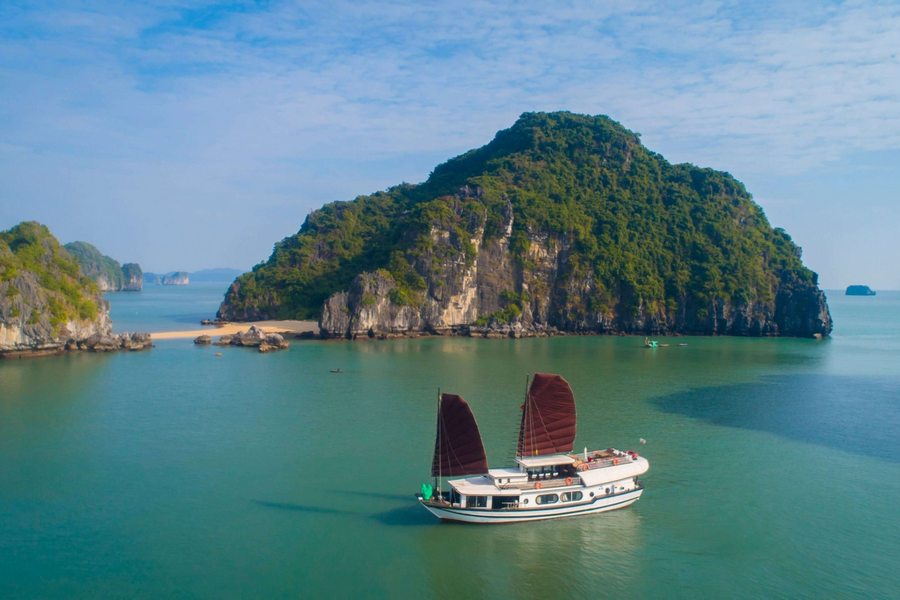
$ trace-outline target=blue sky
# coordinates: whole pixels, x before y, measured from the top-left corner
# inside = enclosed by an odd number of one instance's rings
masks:
[[[308,212],[328,201],[350,199],[403,181],[422,182],[437,163],[486,142],[527,110],[562,110],[609,115],[640,134],[645,144],[673,162],[689,162],[728,171],[744,182],[774,224],[790,232],[826,288],[861,282],[880,288],[900,289],[900,6],[895,2],[570,2],[429,2],[160,2],[149,4],[110,2],[6,2],[0,6],[0,229],[30,218],[46,223],[63,241],[87,240],[120,261],[136,261],[153,271],[225,266],[246,268],[269,257],[273,243],[297,230]]]

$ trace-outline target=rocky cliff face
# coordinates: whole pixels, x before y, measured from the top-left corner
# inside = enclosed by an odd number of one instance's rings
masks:
[[[322,336],[352,339],[360,337],[395,337],[427,333],[492,337],[523,337],[553,335],[565,332],[613,334],[622,333],[769,336],[787,335],[807,337],[829,334],[833,326],[824,293],[812,282],[798,280],[789,273],[780,273],[772,301],[736,302],[715,298],[700,308],[687,303],[680,310],[666,311],[643,303],[635,307],[622,301],[605,308],[593,308],[584,299],[598,296],[597,284],[594,278],[579,276],[570,263],[572,241],[541,234],[529,236],[523,261],[509,251],[514,219],[510,210],[503,225],[504,235],[486,239],[483,222],[474,222],[467,245],[475,250],[474,260],[466,256],[466,245],[455,237],[455,232],[433,228],[431,234],[433,252],[442,257],[439,265],[430,265],[426,288],[416,302],[398,305],[394,301],[398,287],[393,276],[384,269],[356,276],[347,290],[333,294],[325,302],[319,324]],[[411,263],[422,271],[426,270],[414,258]]]
[[[527,113],[490,143],[437,167],[426,182],[415,186],[406,184],[348,202],[332,203],[310,214],[299,233],[278,243],[270,260],[238,278],[230,288],[217,316],[227,320],[318,317],[322,334],[329,337],[392,336],[422,332],[520,336],[558,333],[670,333],[808,336],[829,334],[832,326],[824,294],[817,286],[817,276],[802,264],[800,250],[783,229],[773,229],[741,183],[727,174],[688,165],[673,165],[641,145],[639,137],[608,118],[560,113]]]
[[[51,304],[54,300],[31,273],[24,273],[8,281],[0,283],[0,355],[27,355],[58,352],[65,349],[67,343],[84,342],[93,336],[112,336],[112,329],[108,304],[102,298],[96,297],[98,309],[95,318],[68,318],[61,322],[56,322],[52,315]],[[16,291],[12,296],[8,296],[11,289]]]
[[[387,272],[362,273],[354,279],[348,291],[335,294],[326,301],[320,322],[320,328],[326,336],[355,338],[360,335],[398,335],[425,330],[426,324],[419,309],[408,306],[399,306],[390,301],[390,295],[396,288],[393,278]]]

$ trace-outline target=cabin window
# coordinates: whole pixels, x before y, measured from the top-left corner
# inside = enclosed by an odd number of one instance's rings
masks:
[[[581,500],[583,496],[582,492],[578,491],[572,492],[566,492],[561,495],[561,502],[569,502]]]
[[[487,508],[487,496],[467,496],[466,501],[466,506],[469,508]]]
[[[451,504],[453,504],[460,505],[461,501],[461,496],[457,490],[453,489],[452,488],[450,495],[450,500]]]
[[[518,504],[519,498],[518,496],[494,496],[492,499],[492,509],[500,509],[513,508]]]
[[[553,504],[559,502],[559,496],[556,494],[545,494],[537,496],[536,501],[537,505]]]
[[[545,480],[551,478],[554,474],[551,468],[544,467],[536,469],[527,470],[528,476],[528,481],[537,480]]]

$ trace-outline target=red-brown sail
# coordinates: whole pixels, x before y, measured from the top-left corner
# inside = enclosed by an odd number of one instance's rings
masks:
[[[432,476],[455,476],[487,473],[488,467],[485,452],[478,427],[473,414],[467,402],[460,396],[446,393],[441,395],[440,405],[438,413],[437,432],[432,468]]]
[[[563,377],[553,374],[536,373],[533,378],[523,412],[517,451],[517,456],[531,456],[553,454],[572,451],[576,429],[576,411],[573,393],[568,383]]]

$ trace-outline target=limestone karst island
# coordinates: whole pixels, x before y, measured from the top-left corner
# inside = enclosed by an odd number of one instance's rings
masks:
[[[773,228],[743,185],[729,174],[688,164],[672,164],[642,145],[639,136],[608,117],[560,113],[524,113],[511,128],[498,132],[490,143],[437,166],[425,183],[400,185],[346,202],[333,202],[310,214],[298,233],[279,242],[269,260],[233,281],[217,314],[223,320],[316,319],[323,337],[390,337],[421,332],[514,337],[569,332],[594,333],[713,334],[764,336],[822,336],[832,331],[831,315],[815,274],[803,265],[800,249],[783,229]]]

